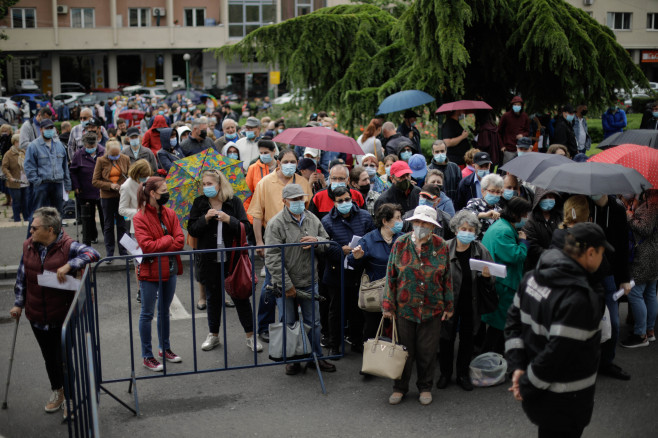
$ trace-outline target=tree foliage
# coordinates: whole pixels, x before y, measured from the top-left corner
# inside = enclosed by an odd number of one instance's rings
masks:
[[[546,110],[569,101],[574,103],[585,102],[592,106],[602,106],[611,100],[613,88],[631,88],[632,82],[647,86],[646,78],[625,49],[616,42],[614,33],[581,10],[561,0],[424,0],[387,2],[383,0],[367,0],[369,4],[344,5],[322,9],[310,14],[258,29],[236,44],[214,49],[216,55],[248,62],[254,59],[278,66],[292,88],[309,89],[308,98],[318,108],[340,108],[341,120],[355,120],[371,117],[383,97],[404,89],[420,89],[435,96],[438,102],[460,99],[483,99],[498,110],[504,108],[513,94],[521,94],[530,110]]]

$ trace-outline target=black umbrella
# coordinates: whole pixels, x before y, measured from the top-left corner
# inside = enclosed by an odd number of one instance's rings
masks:
[[[631,144],[647,146],[658,150],[658,130],[640,129],[636,129],[614,134],[602,141],[598,146],[599,149],[604,149],[624,144]]]
[[[640,193],[652,187],[650,183],[636,170],[615,164],[592,162],[579,163],[571,162],[559,166],[555,166],[547,169],[529,182],[537,186],[545,189],[584,195],[611,194],[621,194]]]
[[[532,152],[528,152],[521,156],[514,158],[501,167],[501,170],[505,171],[525,181],[530,181],[548,168],[567,163],[572,163],[572,160],[562,155]]]

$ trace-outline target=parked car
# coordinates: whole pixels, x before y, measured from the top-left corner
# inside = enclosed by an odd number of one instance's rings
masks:
[[[0,97],[0,116],[9,121],[12,122],[20,116],[20,109],[17,103],[13,101],[8,97]]]
[[[82,92],[67,92],[65,93],[61,93],[53,96],[53,106],[56,108],[63,104],[68,105],[71,109],[78,98],[86,94]]]
[[[283,94],[272,101],[273,104],[284,104],[292,102],[295,103],[300,104],[306,99],[303,93],[297,92],[289,92]]]
[[[61,82],[61,93],[76,92],[82,94],[86,94],[86,87],[84,87],[81,83],[73,82]]]
[[[168,93],[164,87],[158,87],[160,86],[153,87],[131,86],[123,89],[123,95],[134,96],[138,94],[142,95],[146,97],[161,99],[165,97]]]
[[[37,103],[41,107],[46,106],[47,101],[45,97],[41,94],[31,93],[22,93],[20,94],[16,94],[11,97],[12,102],[13,101],[20,107],[22,100],[25,99],[29,103],[31,112],[34,114],[37,109]]]
[[[172,80],[172,86],[174,90],[179,89],[186,88],[186,84],[184,79],[177,75],[173,75]],[[155,84],[156,82],[156,86],[163,87],[165,86],[164,81],[164,79],[156,79]]]
[[[33,79],[18,79],[15,86],[17,92],[22,93],[27,93],[32,92],[39,91],[39,88]]]
[[[114,99],[115,96],[119,96],[121,94],[117,91],[115,92],[93,92],[79,97],[76,101],[83,107],[91,107],[98,103],[102,101],[104,102],[111,99]]]

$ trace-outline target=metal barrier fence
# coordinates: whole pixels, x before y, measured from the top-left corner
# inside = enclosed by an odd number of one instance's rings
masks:
[[[309,358],[293,359],[286,358],[285,347],[283,360],[272,362],[259,360],[258,353],[254,347],[253,364],[229,366],[229,354],[227,346],[227,331],[226,306],[222,304],[221,309],[223,347],[224,366],[219,368],[199,369],[197,357],[197,337],[195,323],[195,266],[194,257],[209,253],[216,253],[220,264],[221,303],[225,302],[224,280],[225,276],[225,261],[230,257],[221,255],[236,251],[247,251],[252,264],[251,275],[252,284],[251,297],[252,317],[253,327],[257,328],[256,286],[258,282],[255,270],[255,253],[257,249],[279,248],[281,252],[281,262],[282,270],[286,268],[285,256],[286,248],[303,247],[310,250],[309,264],[313,267],[316,260],[316,246],[322,246],[324,250],[330,246],[336,246],[340,253],[340,279],[341,313],[340,335],[341,343],[339,355],[324,356],[320,359],[330,359],[339,358],[344,355],[344,288],[343,284],[344,274],[344,257],[341,246],[337,242],[326,241],[273,245],[268,245],[257,247],[241,247],[148,254],[140,256],[132,255],[110,257],[100,260],[92,269],[91,281],[87,282],[91,296],[99,297],[97,274],[98,267],[109,260],[123,261],[125,265],[128,310],[127,314],[130,346],[130,376],[108,379],[103,378],[102,351],[99,329],[98,299],[93,300],[94,304],[93,316],[95,321],[90,326],[90,332],[95,338],[95,355],[93,363],[96,367],[98,387],[136,415],[139,415],[139,401],[137,391],[137,381],[141,380],[262,367],[284,364],[314,361],[323,394],[327,393],[316,353],[312,351]],[[191,337],[193,356],[193,371],[170,372],[167,367],[167,361],[162,357],[163,373],[136,376],[135,365],[132,307],[133,294],[131,290],[131,279],[130,273],[133,268],[131,261],[138,257],[158,259],[159,281],[159,290],[162,290],[162,266],[159,262],[161,257],[168,257],[177,255],[189,257],[189,271],[191,307]],[[110,391],[104,385],[120,382],[129,382],[128,392],[134,395],[135,408],[130,407]],[[315,326],[316,318],[315,309],[316,293],[310,293],[312,313],[311,328]],[[280,315],[280,321],[286,321],[286,305],[278,306]],[[318,285],[315,270],[311,269],[311,285]],[[312,329],[310,339],[312,345],[319,345],[321,339],[316,339]],[[285,283],[285,276],[282,276],[282,292],[290,288]],[[286,330],[283,330],[283,345],[286,345]],[[258,336],[257,330],[254,330],[254,343]],[[158,306],[162,306],[162,300],[158,299]]]

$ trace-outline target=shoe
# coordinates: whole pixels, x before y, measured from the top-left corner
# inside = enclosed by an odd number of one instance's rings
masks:
[[[141,291],[138,291],[137,298],[136,296],[136,301],[139,303],[141,303]]]
[[[225,302],[225,306],[228,308],[233,308],[236,306],[230,298],[226,298]]]
[[[342,354],[341,351],[340,347],[330,347],[329,350],[329,356],[339,356]],[[331,360],[339,360],[339,358],[335,358]]]
[[[260,276],[263,277],[267,276],[266,275],[266,271],[265,266],[263,266],[260,272]]]
[[[182,358],[174,353],[171,349],[167,349],[165,352],[166,360],[173,363],[178,363],[182,362]],[[159,357],[161,358],[163,357],[162,352],[161,350],[159,353]]]
[[[290,364],[286,364],[285,370],[285,374],[288,375],[295,375],[301,372],[302,369],[300,364],[298,363],[294,363]]]
[[[159,372],[163,370],[163,367],[161,363],[153,357],[148,357],[150,358],[144,358],[143,362],[143,366],[155,372]]]
[[[621,346],[626,348],[630,348],[645,347],[649,345],[649,342],[646,335],[645,336],[633,334],[630,334],[627,339],[621,342]]]
[[[655,342],[656,340],[655,333],[654,329],[650,329],[652,330],[647,330],[646,337],[647,335],[647,340],[650,342]]]
[[[440,389],[445,389],[449,385],[450,379],[449,377],[442,375],[441,374],[437,383],[437,388]]]
[[[254,336],[253,336],[246,338],[246,345],[250,348],[253,353],[254,349]],[[255,344],[255,345],[257,352],[261,352],[263,351],[263,347],[261,343],[259,343],[256,339]]]
[[[419,401],[421,404],[422,405],[427,405],[431,404],[432,400],[432,396],[430,392],[421,392],[420,396],[419,397]]]
[[[203,351],[209,351],[216,347],[217,346],[221,345],[221,343],[218,336],[214,336],[213,334],[209,333],[206,339],[203,343],[201,347]]]
[[[197,309],[200,310],[205,310],[207,307],[207,305],[205,301],[203,302],[199,301],[197,304]]]
[[[599,368],[599,374],[603,375],[620,380],[627,381],[631,379],[631,375],[626,372],[616,365],[611,363],[611,364]]]
[[[94,239],[90,242],[93,244],[98,244],[99,240],[98,242],[98,239]]]
[[[114,260],[112,259],[108,260],[106,260],[106,263],[109,265],[113,264]],[[111,257],[110,255],[109,257]]]
[[[389,398],[388,402],[390,403],[388,404],[395,405],[400,404],[404,396],[404,394],[398,392],[394,392]]]
[[[270,336],[268,331],[264,331],[258,335],[261,340],[266,343],[269,343],[270,339]]]
[[[471,381],[470,378],[462,376],[458,376],[456,379],[456,383],[465,391],[471,391],[473,390],[473,386]]]
[[[336,366],[330,363],[325,360],[320,359],[319,361],[318,359],[318,364],[321,371],[326,372],[336,372]],[[315,361],[311,361],[307,363],[306,367],[309,368],[316,369],[316,366]]]
[[[321,342],[320,342],[322,347],[327,348],[329,347],[330,343],[329,339],[328,337],[323,335],[321,338]]]
[[[48,413],[53,413],[57,411],[61,408],[65,401],[64,392],[63,388],[53,391],[49,400],[44,410]]]

